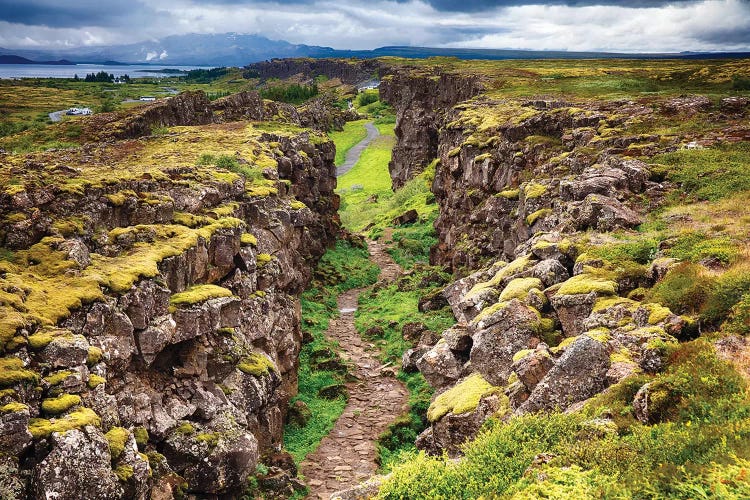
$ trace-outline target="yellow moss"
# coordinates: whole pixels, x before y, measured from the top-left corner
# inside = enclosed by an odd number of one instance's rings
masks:
[[[578,337],[568,337],[563,340],[560,344],[554,347],[550,348],[550,351],[555,354],[557,354],[561,352],[571,345],[576,339]]]
[[[81,404],[81,398],[77,395],[67,394],[63,394],[55,398],[46,399],[42,401],[41,406],[42,411],[48,414],[56,415],[67,411],[74,406]]]
[[[9,413],[13,413],[17,412],[26,411],[29,409],[27,405],[17,402],[13,402],[2,406],[0,406],[0,414]]]
[[[246,189],[246,195],[249,197],[267,197],[273,195],[278,195],[278,189],[274,187],[264,186],[251,186]]]
[[[97,426],[101,426],[101,421],[98,415],[92,410],[88,408],[82,407],[63,417],[49,420],[45,419],[31,419],[29,425],[29,430],[34,438],[38,439],[46,437],[55,432],[65,432],[69,430],[76,429],[89,425]]]
[[[211,448],[215,448],[218,444],[221,438],[221,433],[214,432],[212,433],[202,433],[195,436],[195,438],[198,442],[205,443]]]
[[[134,191],[130,190],[124,190],[117,193],[113,194],[106,195],[106,197],[113,206],[123,206],[128,199],[133,197],[137,197],[137,195]]]
[[[431,404],[428,410],[427,414],[429,422],[434,422],[451,412],[455,414],[460,414],[473,411],[478,406],[480,399],[484,396],[500,392],[501,388],[493,386],[489,383],[478,373],[474,373],[450,389],[439,395]]]
[[[653,303],[645,304],[642,306],[649,310],[648,324],[654,325],[662,322],[666,320],[672,313],[670,309],[659,304]]]
[[[102,384],[106,382],[105,378],[95,374],[91,374],[89,377],[88,382],[88,388],[93,389]]]
[[[189,435],[195,433],[195,429],[193,425],[191,423],[187,422],[183,422],[182,424],[176,428],[175,427],[175,432],[184,435]]]
[[[461,150],[461,146],[460,146],[453,149],[448,152],[448,157],[451,158],[455,157],[459,155]]]
[[[47,376],[43,379],[46,383],[52,386],[58,385],[70,376],[74,374],[74,372],[69,370],[64,370]]]
[[[276,370],[274,363],[263,355],[256,353],[252,353],[251,355],[243,359],[237,366],[238,369],[244,373],[258,377],[268,374],[272,370]]]
[[[308,207],[302,202],[297,200],[292,200],[290,203],[291,208],[294,210],[298,210],[303,209]]]
[[[134,470],[132,466],[128,465],[119,465],[113,471],[118,478],[119,481],[123,482],[127,482],[134,474]]]
[[[269,254],[265,253],[261,253],[256,256],[256,260],[258,267],[262,267],[269,263],[272,259],[273,257]]]
[[[634,363],[632,356],[632,354],[628,349],[624,348],[620,348],[619,350],[613,352],[610,356],[610,363],[614,364],[615,363]]]
[[[210,213],[215,215],[218,218],[234,216],[235,212],[239,208],[239,204],[235,202],[230,202],[214,208],[209,211]]]
[[[21,383],[37,383],[40,377],[34,372],[23,367],[23,362],[17,358],[2,358],[0,361],[0,387],[6,387]]]
[[[558,295],[570,295],[587,294],[593,292],[603,295],[615,295],[617,284],[613,281],[609,280],[586,273],[575,276],[564,282],[558,291]]]
[[[97,363],[101,360],[103,354],[101,349],[95,346],[90,346],[88,350],[87,359],[87,365],[93,365]]]
[[[127,429],[120,427],[112,427],[105,435],[109,445],[111,460],[117,460],[122,454],[124,452],[125,446],[130,434]]]
[[[240,241],[242,246],[250,246],[257,247],[257,239],[253,234],[249,233],[244,233],[241,235],[241,239]]]
[[[520,189],[515,188],[517,189],[510,189],[502,191],[496,194],[497,197],[500,197],[512,200],[518,199],[520,195]]]
[[[546,193],[547,189],[544,185],[531,181],[526,184],[523,189],[524,191],[524,197],[527,199],[533,199],[538,198],[542,196]]]
[[[179,293],[173,294],[170,299],[170,306],[174,308],[194,305],[212,299],[226,297],[230,297],[233,295],[232,291],[220,286],[209,284],[197,285]]]
[[[501,267],[496,273],[490,281],[476,284],[467,294],[466,297],[468,298],[488,288],[494,288],[500,285],[501,282],[508,277],[512,276],[521,272],[527,268],[531,262],[531,254],[519,257],[510,263]]]
[[[527,278],[517,278],[510,281],[500,295],[499,300],[502,301],[509,301],[515,298],[523,301],[527,296],[530,290],[543,288],[541,280],[537,278],[529,277]]]
[[[147,444],[149,440],[149,435],[147,429],[144,427],[136,427],[133,429],[133,433],[137,446],[142,450]],[[147,457],[144,461],[148,461]]]
[[[524,358],[534,352],[534,349],[524,349],[519,351],[514,354],[512,360],[514,363]]]
[[[208,217],[196,215],[191,213],[179,212],[174,212],[172,221],[176,224],[182,225],[191,228],[193,228],[204,225],[210,222],[210,220]]]
[[[600,312],[616,306],[624,306],[632,312],[640,305],[640,303],[624,297],[614,296],[616,297],[605,297],[597,299],[594,305],[593,312]]]
[[[489,317],[503,309],[508,306],[508,302],[498,302],[482,310],[471,322],[472,324],[476,324],[484,319]]]
[[[552,209],[548,208],[544,208],[536,211],[528,215],[525,220],[527,225],[532,226],[538,219],[546,217],[552,213]]]
[[[602,327],[590,330],[585,333],[587,336],[601,343],[609,342],[610,337],[610,333],[609,329]]]

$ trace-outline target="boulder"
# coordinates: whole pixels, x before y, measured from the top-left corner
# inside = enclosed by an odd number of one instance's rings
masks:
[[[573,215],[576,217],[578,229],[594,228],[600,231],[610,231],[617,228],[631,228],[637,226],[643,222],[642,218],[635,212],[624,205],[615,198],[593,194],[589,194],[584,200],[578,211]]]
[[[563,410],[575,403],[586,400],[602,391],[606,386],[606,375],[610,365],[609,349],[606,344],[587,335],[578,336],[539,383],[535,387],[528,399],[515,412],[520,413],[536,412],[541,410],[550,411],[558,408]]]
[[[109,444],[100,430],[92,426],[87,426],[80,430],[72,430],[62,433],[53,433],[50,440],[51,452],[33,469],[32,494],[34,499],[45,500],[53,498],[66,499],[83,498],[101,500],[110,500],[124,497],[124,491],[110,465],[111,460]]]
[[[538,313],[532,309],[526,306],[517,299],[500,305],[497,310],[481,316],[472,325],[474,332],[472,336],[473,342],[470,354],[471,363],[473,370],[479,372],[490,384],[499,386],[505,384],[510,373],[514,354],[524,349],[534,346],[538,343],[537,335],[539,320]]]
[[[566,268],[558,260],[552,259],[545,259],[535,265],[532,269],[532,276],[541,280],[546,288],[565,281],[570,278],[570,276]]]
[[[392,221],[393,226],[399,226],[408,224],[416,222],[418,218],[418,212],[414,209],[412,209],[396,217]]]
[[[459,379],[462,375],[465,359],[454,351],[444,342],[440,342],[436,345],[417,360],[416,365],[427,381],[433,388],[440,388],[448,386]]]
[[[417,363],[420,358],[430,349],[423,346],[421,347],[413,348],[409,349],[403,353],[402,358],[402,370],[406,373],[412,373],[418,371],[418,367]]]
[[[516,373],[520,382],[530,391],[534,389],[555,364],[548,349],[545,344],[540,344],[535,350],[515,361],[512,366],[512,370]]]

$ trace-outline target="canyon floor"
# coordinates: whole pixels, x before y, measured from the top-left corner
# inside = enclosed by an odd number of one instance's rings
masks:
[[[353,381],[346,384],[350,396],[346,408],[329,435],[323,439],[318,449],[299,465],[310,489],[311,498],[329,499],[332,492],[357,485],[375,474],[377,469],[377,438],[397,417],[407,411],[408,392],[405,386],[388,372],[378,359],[379,352],[374,345],[362,339],[354,325],[354,313],[357,307],[357,299],[364,289],[354,289],[341,294],[338,299],[340,318],[331,321],[327,334],[329,339],[338,342],[342,356],[352,364]],[[381,268],[380,281],[392,282],[400,274],[400,268],[385,251],[384,245],[371,241],[368,245],[372,261]]]

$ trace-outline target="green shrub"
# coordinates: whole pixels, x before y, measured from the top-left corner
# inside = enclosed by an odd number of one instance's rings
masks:
[[[707,322],[717,325],[726,319],[734,306],[739,303],[745,294],[750,293],[750,269],[744,266],[738,268],[732,269],[717,278],[703,307],[701,313],[701,318]]]
[[[687,263],[681,263],[670,270],[660,282],[655,285],[648,296],[651,301],[660,303],[677,314],[693,314],[698,312],[707,298],[712,286],[713,278],[707,275],[705,268],[697,264]]]

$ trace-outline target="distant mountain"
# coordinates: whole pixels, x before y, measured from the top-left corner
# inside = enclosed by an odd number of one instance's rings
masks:
[[[71,60],[80,63],[117,64],[188,65],[203,66],[243,66],[250,63],[276,58],[310,57],[314,58],[333,57],[350,57],[371,58],[385,56],[424,58],[436,56],[455,57],[463,59],[572,59],[595,58],[691,58],[746,57],[750,54],[704,53],[685,52],[681,53],[643,54],[592,52],[544,51],[442,48],[397,46],[382,47],[372,50],[338,50],[328,47],[289,43],[282,40],[271,40],[263,36],[231,33],[218,34],[191,34],[170,36],[162,39],[139,42],[134,44],[49,50],[13,50],[0,48],[0,57],[11,56],[31,62],[16,62],[12,64],[30,64],[41,60],[50,61],[60,59],[65,60],[53,64],[66,64]]]
[[[68,60],[46,61],[41,62],[28,59],[27,58],[15,55],[0,55],[0,64],[34,64],[57,65],[71,65],[76,64]]]
[[[301,57],[330,57],[335,53],[334,48],[293,44],[288,42],[272,40],[258,35],[246,35],[231,33],[224,34],[194,34],[170,36],[159,40],[145,41],[127,45],[88,47],[80,47],[75,49],[53,50],[13,50],[0,48],[0,55],[14,55],[36,60],[64,58],[73,60],[79,63],[110,63],[114,61],[131,64],[224,66],[242,66],[249,63],[274,58]]]

